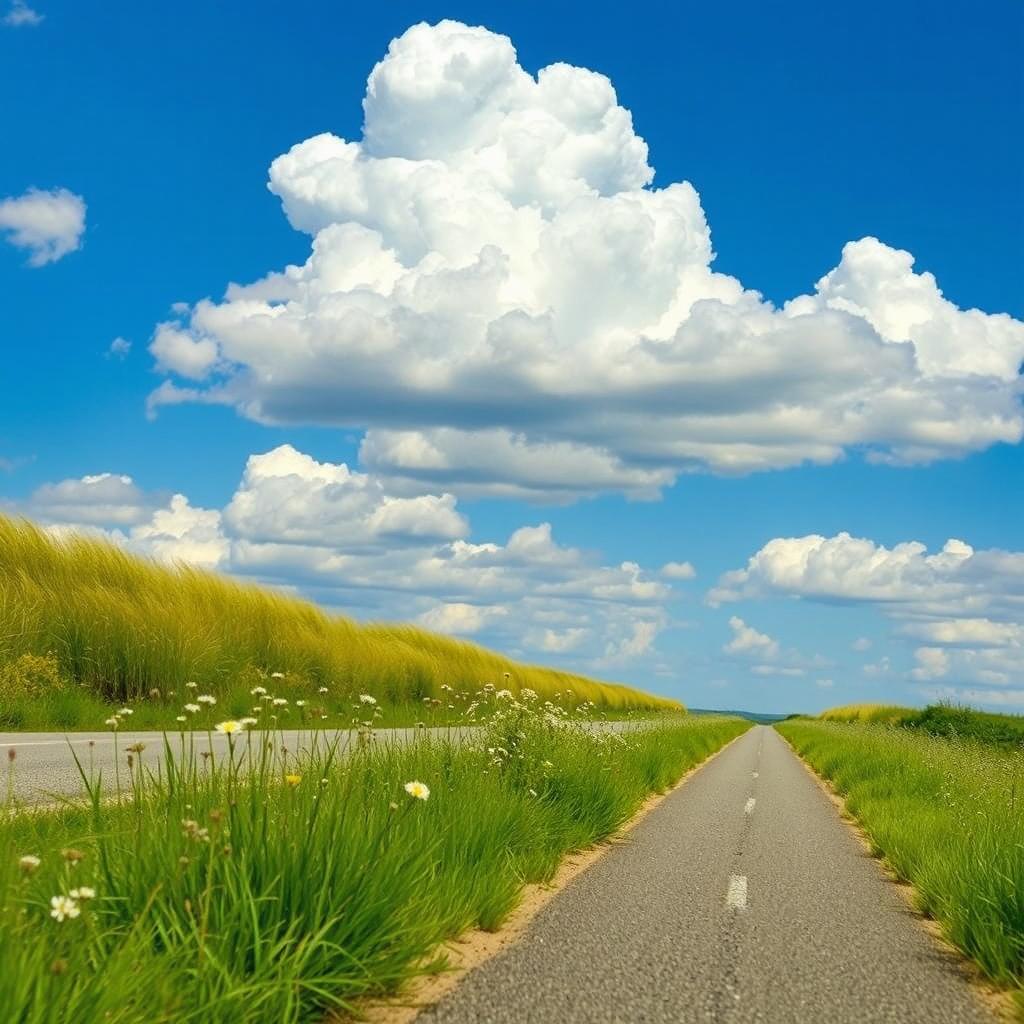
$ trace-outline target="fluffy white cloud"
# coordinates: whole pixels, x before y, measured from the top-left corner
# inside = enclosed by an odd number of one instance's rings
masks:
[[[8,232],[7,240],[15,246],[29,250],[29,266],[38,267],[56,261],[80,247],[81,237],[85,230],[86,204],[81,197],[63,188],[47,191],[32,188],[20,196],[0,200],[0,231]]]
[[[25,503],[4,503],[4,509],[14,513],[23,513],[47,525],[66,525],[127,527],[146,522],[161,503],[161,497],[145,494],[128,475],[102,473],[42,485],[36,489]]]
[[[695,578],[697,574],[695,569],[690,562],[669,562],[662,566],[660,573],[664,578],[681,581]]]
[[[565,656],[580,670],[625,664],[654,655],[654,642],[665,621],[663,606],[672,588],[631,561],[607,566],[591,553],[557,543],[549,523],[517,528],[504,543],[469,541],[469,526],[450,494],[390,495],[382,480],[333,463],[318,461],[287,444],[250,458],[233,496],[223,510],[196,508],[185,496],[144,493],[130,477],[105,474],[41,486],[25,502],[1,506],[62,530],[75,528],[101,532],[131,549],[167,561],[193,563],[251,577],[309,595],[323,603],[370,617],[409,620],[442,632],[478,636],[513,653]]]
[[[396,498],[386,494],[380,481],[372,476],[352,471],[344,464],[321,463],[285,444],[265,454],[249,457],[241,484],[224,512],[234,535],[247,540],[324,545],[354,550],[362,547],[425,540],[454,540],[468,535],[466,520],[456,511],[454,498],[451,494]]]
[[[648,497],[686,470],[741,472],[834,461],[855,450],[888,462],[929,461],[1019,440],[1024,432],[1018,371],[1024,355],[1024,325],[1007,316],[960,309],[942,295],[932,274],[915,272],[912,255],[869,237],[850,243],[812,291],[776,308],[732,277],[714,272],[709,228],[696,191],[685,181],[653,189],[647,149],[607,78],[590,70],[555,63],[533,76],[519,65],[510,39],[446,20],[415,26],[393,42],[366,84],[364,138],[351,142],[327,133],[302,141],[272,163],[269,182],[292,226],[313,236],[310,259],[247,286],[230,285],[223,301],[202,300],[156,332],[152,347],[159,369],[202,384],[184,389],[170,378],[151,397],[151,406],[198,400],[227,403],[260,422],[330,424],[368,429],[362,459],[396,493],[428,483],[456,493],[488,493],[562,500],[609,489]]]
[[[215,568],[223,565],[229,556],[230,544],[221,529],[221,515],[217,511],[192,507],[185,495],[177,494],[170,499],[169,507],[156,510],[150,522],[136,526],[130,532],[130,546],[163,561],[172,562],[185,562],[207,568]]]
[[[32,8],[23,0],[12,0],[10,7],[2,20],[4,25],[12,27],[30,27],[39,25],[45,18]]]
[[[713,605],[751,598],[784,597],[835,603],[858,603],[876,606],[899,623],[898,633],[925,642],[914,651],[915,664],[908,678],[918,682],[942,679],[1007,687],[1024,680],[1024,553],[996,550],[976,550],[961,540],[949,539],[940,551],[930,555],[924,543],[908,542],[888,547],[842,533],[830,538],[817,535],[772,539],[750,558],[745,568],[724,574],[707,598]],[[892,671],[888,656],[878,662],[862,666],[866,676],[881,676]],[[858,641],[854,650],[868,649]]]
[[[507,614],[507,609],[500,606],[481,606],[455,602],[439,604],[429,609],[418,617],[417,622],[426,628],[437,632],[460,635],[474,635],[484,628],[489,619]]]
[[[734,616],[729,619],[728,625],[732,631],[732,636],[728,643],[723,647],[723,651],[728,654],[749,656],[759,658],[773,658],[778,656],[780,649],[778,642],[766,634],[760,632],[748,625],[740,617]]]

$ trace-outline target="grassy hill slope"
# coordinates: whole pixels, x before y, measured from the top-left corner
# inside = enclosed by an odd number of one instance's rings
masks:
[[[440,700],[443,686],[471,693],[488,683],[517,692],[527,686],[546,699],[559,694],[563,702],[590,700],[605,710],[682,709],[680,704],[633,689],[550,669],[520,664],[479,646],[404,625],[362,625],[341,616],[328,615],[313,604],[186,566],[169,567],[132,555],[111,544],[83,536],[54,537],[30,523],[0,517],[0,714],[23,700],[69,688],[119,703],[186,694],[189,680],[242,714],[251,688],[269,679],[279,692],[315,699],[326,690],[334,701],[349,701],[366,692],[385,705]]]

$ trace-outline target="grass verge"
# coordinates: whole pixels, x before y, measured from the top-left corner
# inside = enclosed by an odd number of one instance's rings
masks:
[[[946,937],[977,964],[991,981],[1015,991],[1018,1006],[1024,1011],[1024,752],[970,740],[951,740],[912,730],[876,725],[791,720],[775,726],[815,770],[830,781],[846,801],[846,807],[860,822],[876,853],[882,855],[898,877],[914,885],[919,908],[939,923]]]
[[[563,855],[607,837],[651,794],[669,787],[690,767],[745,730],[749,723],[731,719],[685,719],[619,733],[597,731],[525,693],[523,700],[497,698],[477,740],[461,745],[427,739],[402,747],[372,741],[342,759],[325,737],[314,736],[314,749],[298,760],[273,736],[201,771],[189,735],[170,736],[163,753],[135,751],[123,802],[106,801],[100,782],[83,773],[86,799],[52,813],[7,813],[0,827],[5,855],[0,866],[0,996],[7,1019],[24,1024],[75,1022],[305,1022],[348,1011],[360,997],[391,994],[420,971],[443,940],[472,927],[496,928],[515,905],[524,883],[551,879]],[[148,758],[161,758],[161,780],[139,783]]]

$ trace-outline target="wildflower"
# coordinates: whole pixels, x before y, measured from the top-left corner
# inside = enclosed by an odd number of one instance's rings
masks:
[[[72,866],[83,859],[84,859],[85,855],[84,853],[74,848],[61,849],[61,856]]]
[[[275,707],[280,707],[284,706],[288,704],[288,700],[284,698],[274,698],[272,702]]]
[[[511,674],[509,671],[505,671],[504,673],[503,671],[503,677],[507,680],[511,678]]]
[[[120,723],[120,719],[115,716],[105,720],[105,724],[116,730]]]
[[[196,699],[201,704],[206,704],[210,706],[216,704],[216,698],[211,695],[205,694],[203,695],[199,695]]]
[[[185,686],[190,689],[194,689],[198,688],[198,683],[191,681],[186,682]]]
[[[267,693],[266,687],[259,685],[250,690],[251,695],[262,695]]]
[[[51,898],[51,907],[50,916],[59,922],[63,922],[67,918],[74,918],[80,915],[80,909],[74,900],[66,896],[59,895]]]
[[[231,735],[237,732],[244,730],[245,726],[241,721],[233,720],[226,720],[215,725],[215,729],[219,734]]]
[[[404,788],[407,793],[415,799],[426,801],[430,795],[430,790],[424,783],[417,781],[410,781],[405,784]]]
[[[291,786],[297,786],[301,781],[301,775],[295,774],[286,774],[284,777],[284,781]]]
[[[496,692],[495,697],[503,700],[512,698],[512,694],[510,690],[506,689],[503,689]]]
[[[137,754],[141,754],[145,748],[145,744],[141,742],[138,742],[128,747],[127,746],[127,751]]]
[[[191,713],[198,713],[201,709],[199,705],[194,703],[189,703],[184,706],[184,711]]]
[[[300,699],[295,702],[297,707],[302,707],[306,706],[307,702],[308,701],[302,700]]]
[[[159,700],[161,696],[161,691],[157,688],[152,688],[149,692],[149,697],[154,700]]]
[[[19,868],[26,874],[30,874],[35,872],[41,864],[41,859],[37,856],[29,854],[30,855],[24,855],[19,858]]]
[[[258,719],[254,717],[245,717],[240,720],[241,725],[247,727],[252,726],[258,724]]]
[[[188,718],[184,715],[178,715],[180,716],[176,716],[176,721],[181,722],[186,722]]]
[[[209,832],[208,828],[199,826],[197,821],[190,819],[182,819],[183,830],[186,837],[197,842],[209,842]]]
[[[372,695],[366,694],[360,694],[359,700],[362,704],[367,705],[377,705],[377,700]]]
[[[325,686],[323,686],[318,689],[318,693],[323,694],[329,693],[328,692],[328,688]]]
[[[271,672],[271,678],[276,679],[284,679],[284,673],[280,672]]]
[[[131,716],[133,713],[133,709],[126,707],[119,710],[116,714],[123,716]]]
[[[84,902],[95,898],[96,893],[93,888],[86,886],[82,886],[75,889],[70,890],[69,896],[74,900]]]
[[[537,797],[537,792],[533,789],[532,788],[528,790],[528,792],[531,797]]]

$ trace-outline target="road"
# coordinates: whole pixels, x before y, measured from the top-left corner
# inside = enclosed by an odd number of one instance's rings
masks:
[[[467,975],[440,1003],[419,1013],[418,1024],[602,1024],[614,1022],[729,1024],[758,1021],[767,1024],[980,1024],[994,1020],[948,954],[940,950],[841,819],[830,800],[778,734],[769,727],[752,728],[659,805],[618,845],[572,882],[540,912],[517,942]]]
[[[0,733],[0,751],[13,751],[13,795],[21,803],[47,803],[59,797],[82,795],[82,780],[75,762],[76,755],[87,770],[102,772],[103,779],[113,785],[115,762],[119,760],[123,781],[126,777],[128,748],[139,743],[144,744],[143,763],[155,772],[162,757],[164,733],[124,730],[115,735],[109,730],[102,732],[61,733],[45,732],[38,733],[20,732]],[[477,728],[454,725],[415,730],[411,728],[378,729],[373,742],[405,744],[418,734],[459,741],[475,734]],[[193,734],[196,756],[211,749],[216,757],[228,752],[228,737],[215,733],[197,732]],[[296,752],[308,747],[314,734],[311,730],[286,730],[272,734],[288,749]],[[356,730],[319,731],[319,742],[338,740],[339,751],[343,752],[358,740]],[[645,727],[644,719],[592,723],[592,728],[626,730]],[[269,734],[256,730],[236,736],[236,749],[241,755],[249,742]],[[178,734],[170,733],[172,749],[179,750]]]
[[[142,763],[155,771],[162,758],[164,733],[124,730],[115,736],[110,730],[103,732],[69,733],[0,733],[0,751],[13,751],[13,792],[16,800],[25,803],[49,803],[57,797],[82,795],[82,780],[75,762],[76,755],[87,771],[102,772],[105,788],[113,786],[116,759],[120,761],[122,781],[127,779],[126,757],[129,747],[142,743],[145,747],[142,756]],[[473,730],[462,727],[423,729],[387,729],[376,731],[374,743],[406,743],[417,733],[457,739]],[[197,759],[203,751],[212,750],[215,756],[226,755],[228,748],[228,736],[198,732],[193,734]],[[313,733],[308,730],[287,730],[273,733],[291,751],[299,751],[309,746]],[[341,752],[357,741],[357,733],[351,729],[335,732],[319,732],[320,744],[337,738]],[[256,730],[236,736],[236,749],[241,756],[249,742],[269,734]],[[179,750],[178,734],[170,733],[172,749]]]

